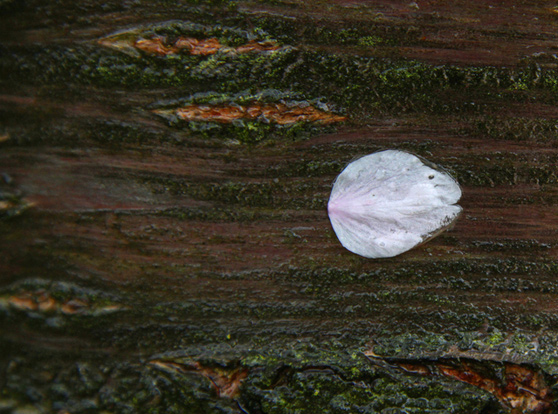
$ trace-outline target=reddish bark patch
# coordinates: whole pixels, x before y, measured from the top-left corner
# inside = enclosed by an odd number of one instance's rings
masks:
[[[76,299],[74,299],[62,304],[61,309],[62,313],[67,314],[74,314],[83,313],[90,305],[86,302],[82,300]]]
[[[25,311],[33,311],[37,309],[38,305],[34,298],[29,295],[23,294],[22,295],[14,296],[8,298],[8,303],[14,308]]]
[[[16,215],[28,208],[34,206],[34,203],[26,200],[11,201],[3,200],[0,203],[0,214],[7,214]]]
[[[184,49],[193,55],[210,55],[215,53],[224,47],[216,38],[205,39],[185,38],[179,38],[174,44],[166,45],[164,40],[166,39],[159,37],[148,39],[140,39],[135,42],[134,47],[141,50],[146,53],[161,56],[178,53]]]
[[[205,39],[185,38],[180,38],[174,43],[174,48],[178,51],[186,49],[190,54],[195,55],[210,55],[215,53],[224,47],[216,38]]]
[[[378,358],[398,367],[407,373],[429,376],[441,375],[467,383],[493,394],[505,409],[513,414],[528,413],[550,413],[554,399],[551,388],[546,382],[543,374],[537,370],[529,366],[505,362],[501,364],[490,360],[444,359],[435,361],[423,360],[394,360],[386,359],[376,356],[372,353],[366,354]]]
[[[254,104],[244,106],[220,105],[189,105],[179,108],[170,111],[172,113],[180,119],[186,121],[210,121],[222,123],[230,123],[236,120],[251,120],[260,119],[281,125],[293,124],[297,122],[314,122],[324,124],[329,124],[346,120],[346,117],[333,114],[321,111],[309,105],[304,107],[298,106],[289,106],[285,104],[270,104],[266,105]],[[170,110],[155,110],[154,112],[164,116],[168,114]]]
[[[52,296],[47,292],[43,290],[38,291],[22,292],[4,298],[0,298],[0,304],[4,303],[13,308],[22,311],[37,311],[43,313],[61,313],[65,315],[82,314],[88,314],[100,312],[102,313],[115,311],[122,308],[117,305],[110,305],[99,307],[92,304],[87,301],[77,298],[62,300],[56,298]]]
[[[552,400],[551,389],[546,383],[541,373],[525,366],[509,363],[504,363],[503,378],[497,379],[487,377],[466,362],[460,362],[454,365],[449,366],[442,363],[437,365],[440,371],[444,375],[475,386],[489,392],[495,396],[505,408],[511,409],[511,413],[550,413]]]
[[[236,53],[260,52],[271,51],[279,50],[279,46],[276,42],[272,41],[251,41],[246,44],[235,48]]]
[[[170,361],[157,360],[153,360],[148,363],[163,371],[182,373],[193,373],[201,375],[210,381],[218,397],[229,398],[236,398],[239,394],[241,383],[248,375],[248,370],[245,368],[239,368],[231,369],[216,367],[207,367],[197,362],[190,364],[183,364]]]
[[[12,207],[11,206],[12,203],[5,201],[0,201],[0,211],[3,210],[7,210]]]
[[[151,55],[164,56],[175,54],[183,52],[187,52],[192,55],[198,55],[205,56],[214,54],[220,51],[235,53],[264,52],[277,50],[281,47],[274,41],[257,41],[253,40],[243,45],[236,47],[228,47],[220,43],[217,38],[199,39],[191,37],[180,37],[173,41],[169,41],[165,36],[155,36],[148,38],[132,38],[128,32],[120,35],[110,36],[99,40],[98,43],[104,46],[123,51],[135,49]]]
[[[149,54],[152,54],[160,56],[167,56],[165,55],[176,53],[175,47],[169,47],[164,45],[162,38],[157,37],[150,39],[140,39],[135,42],[134,47],[143,51]]]

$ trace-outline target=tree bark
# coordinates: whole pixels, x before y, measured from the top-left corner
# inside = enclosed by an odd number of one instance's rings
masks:
[[[551,413],[555,409],[558,351],[558,240],[558,133],[557,10],[547,3],[501,1],[492,5],[472,2],[258,1],[48,1],[0,1],[0,252],[0,367],[1,377],[0,412],[27,413],[353,413],[440,412],[463,413]],[[452,229],[399,257],[375,260],[361,258],[342,248],[329,223],[326,206],[333,181],[350,160],[386,148],[410,151],[445,168],[461,185],[463,214]]]

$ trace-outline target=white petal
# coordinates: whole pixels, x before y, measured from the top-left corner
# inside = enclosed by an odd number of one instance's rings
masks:
[[[334,231],[344,247],[357,254],[370,258],[392,257],[402,253],[433,237],[456,220],[462,209],[456,204],[461,196],[461,189],[455,180],[446,173],[439,170],[433,165],[429,166],[417,156],[399,150],[386,150],[363,157],[349,164],[338,177],[334,183],[328,206],[328,212]]]

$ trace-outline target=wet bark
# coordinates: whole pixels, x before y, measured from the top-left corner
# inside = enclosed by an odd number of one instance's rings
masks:
[[[558,350],[558,220],[558,130],[557,13],[552,3],[503,1],[490,5],[471,2],[257,1],[211,1],[49,2],[0,0],[0,361],[1,383],[0,408],[3,412],[112,413],[153,412],[309,413],[440,412],[469,413],[548,413],[554,410]],[[462,186],[464,212],[455,227],[418,248],[392,259],[368,260],[342,249],[328,221],[326,206],[333,180],[351,159],[385,148],[405,149],[444,167]]]

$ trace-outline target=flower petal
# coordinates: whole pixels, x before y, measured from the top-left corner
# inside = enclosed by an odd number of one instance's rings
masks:
[[[399,150],[386,150],[363,157],[349,164],[338,177],[334,184],[328,205],[328,212],[334,231],[344,247],[357,254],[370,258],[392,257],[402,253],[430,239],[453,223],[461,213],[461,207],[454,204],[461,198],[461,189],[452,177],[414,155]]]

